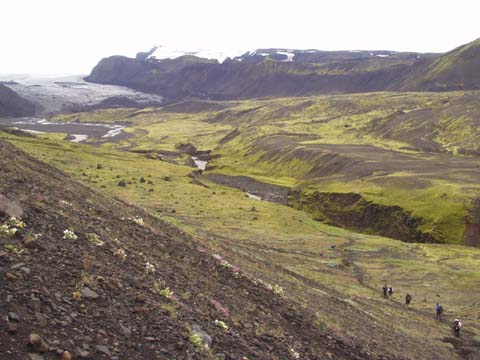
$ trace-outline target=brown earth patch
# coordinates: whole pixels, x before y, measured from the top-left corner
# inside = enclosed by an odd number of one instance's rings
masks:
[[[287,187],[260,182],[252,178],[245,176],[231,176],[220,174],[212,173],[205,175],[206,178],[218,184],[224,185],[242,190],[249,193],[260,197],[264,200],[278,203],[286,205],[288,201],[288,196],[289,188]]]

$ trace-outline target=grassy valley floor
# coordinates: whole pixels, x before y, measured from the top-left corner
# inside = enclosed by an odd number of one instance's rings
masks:
[[[309,214],[283,205],[248,198],[244,192],[210,182],[204,177],[192,177],[193,168],[182,164],[187,160],[187,156],[166,157],[162,160],[152,159],[152,152],[142,154],[115,150],[118,146],[153,150],[173,151],[178,143],[192,142],[195,138],[204,139],[194,144],[201,149],[210,149],[232,129],[219,125],[218,131],[212,131],[207,123],[202,129],[210,134],[204,136],[175,132],[172,128],[171,137],[163,138],[152,135],[151,143],[139,136],[141,125],[132,126],[129,131],[138,136],[130,139],[128,143],[91,146],[59,140],[63,135],[53,136],[22,137],[6,134],[1,135],[15,145],[42,160],[53,165],[96,189],[142,207],[162,219],[175,224],[202,241],[210,249],[221,254],[231,263],[249,272],[259,274],[270,283],[282,285],[286,295],[317,313],[318,325],[337,335],[363,347],[366,351],[386,349],[400,358],[413,359],[434,359],[475,358],[480,352],[480,333],[478,304],[476,290],[480,284],[480,253],[477,249],[454,245],[411,244],[376,236],[361,234],[329,226],[313,220]],[[455,317],[460,317],[465,325],[464,335],[459,341],[451,336],[447,323]],[[445,319],[442,323],[434,320],[433,304],[440,301],[446,309]],[[381,287],[386,281],[396,289],[396,293],[389,301],[381,298]],[[294,176],[276,178],[277,183],[295,185]],[[408,308],[402,303],[407,291],[413,296],[413,304]],[[211,162],[218,167],[227,157],[223,157]],[[154,126],[171,127],[167,121]],[[259,334],[270,330],[258,327]],[[266,175],[257,177],[265,181]],[[118,186],[122,180],[126,186]]]
[[[197,149],[212,151],[207,173],[233,176],[246,175],[260,181],[299,189],[307,195],[317,191],[329,193],[359,193],[366,201],[384,206],[398,206],[416,220],[416,230],[429,235],[435,242],[457,244],[479,244],[479,237],[469,238],[468,225],[480,226],[474,219],[475,204],[480,195],[480,128],[478,103],[480,92],[451,92],[447,93],[380,93],[255,100],[230,102],[207,102],[193,101],[170,105],[162,108],[101,110],[94,112],[56,116],[56,121],[117,122],[130,124],[126,130],[129,136],[115,143],[104,142],[103,147],[135,151],[167,154],[178,149],[179,144],[193,144]],[[321,211],[313,213],[315,217],[330,223],[348,227],[348,222]],[[377,234],[389,234],[365,225],[354,229]],[[358,215],[362,216],[364,208],[360,206]]]

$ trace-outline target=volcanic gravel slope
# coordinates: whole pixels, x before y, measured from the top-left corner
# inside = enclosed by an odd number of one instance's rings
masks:
[[[0,208],[12,207],[4,197],[22,206],[25,227],[12,236],[0,235],[0,359],[67,359],[71,358],[112,359],[341,359],[393,358],[384,354],[362,353],[357,346],[332,337],[327,331],[318,329],[314,324],[314,316],[267,288],[265,284],[252,281],[253,277],[233,268],[180,231],[119,200],[106,198],[57,170],[28,156],[2,140],[0,146]],[[67,240],[62,238],[65,229],[72,229],[79,239]],[[209,350],[195,344],[196,336],[206,342],[212,337]],[[229,327],[226,331],[214,323],[219,319]],[[146,274],[147,261],[154,266],[154,271]],[[27,340],[31,334],[38,334],[42,339],[32,337],[30,347]],[[3,210],[1,224],[8,218]]]

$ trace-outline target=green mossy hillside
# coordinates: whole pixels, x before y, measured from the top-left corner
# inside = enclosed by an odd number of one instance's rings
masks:
[[[129,124],[126,131],[131,136],[117,143],[106,143],[104,147],[162,153],[176,151],[179,144],[191,144],[201,151],[211,150],[208,172],[234,176],[245,175],[263,182],[313,191],[337,193],[358,193],[367,201],[386,206],[397,206],[414,218],[423,219],[418,230],[431,235],[440,242],[461,244],[464,240],[465,218],[469,216],[474,199],[480,197],[478,145],[480,133],[478,108],[479,92],[453,92],[449,93],[381,93],[269,99],[228,102],[192,101],[170,105],[161,108],[104,110],[88,113],[59,116],[59,120],[120,122]]]

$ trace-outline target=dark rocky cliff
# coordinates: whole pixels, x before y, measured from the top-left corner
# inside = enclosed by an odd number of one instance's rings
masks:
[[[190,97],[221,100],[226,99],[240,99],[276,96],[299,96],[326,93],[349,93],[378,91],[394,89],[399,80],[407,76],[414,65],[436,56],[431,54],[422,55],[407,53],[376,54],[365,52],[319,52],[313,53],[293,52],[295,60],[287,61],[273,50],[263,50],[271,53],[262,52],[262,56],[255,54],[225,60],[222,64],[215,60],[204,59],[193,56],[185,56],[175,59],[153,60],[135,59],[119,56],[102,59],[85,80],[92,82],[127,86],[141,91],[159,94],[173,100],[185,99]]]
[[[480,73],[478,65],[480,49],[480,39],[443,54],[400,53],[389,51],[337,51],[262,49],[250,52],[238,57],[220,62],[188,55],[173,59],[162,59],[148,58],[148,53],[132,58],[117,56],[102,59],[85,80],[92,82],[127,86],[137,90],[159,94],[171,100],[177,100],[189,98],[218,99],[241,99],[276,96],[300,96],[330,93],[352,93],[382,91],[439,91],[480,89]]]

